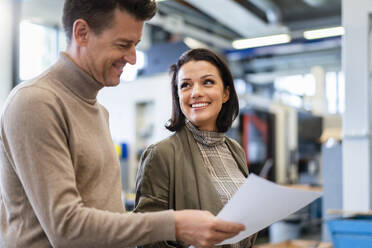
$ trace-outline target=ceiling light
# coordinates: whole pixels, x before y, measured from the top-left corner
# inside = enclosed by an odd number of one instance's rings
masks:
[[[160,2],[165,1],[167,0],[156,0],[156,2]]]
[[[278,35],[275,35],[262,37],[246,39],[237,40],[233,41],[232,46],[236,49],[240,49],[258,47],[266,46],[271,45],[287,43],[291,41],[291,37],[287,34],[282,34]]]
[[[340,27],[327,28],[314,30],[305,31],[303,34],[306,39],[317,39],[329,37],[340,36],[344,35],[345,31],[343,27],[340,26]]]

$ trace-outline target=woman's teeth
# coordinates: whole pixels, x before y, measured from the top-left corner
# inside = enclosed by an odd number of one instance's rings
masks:
[[[198,103],[196,104],[192,104],[191,107],[194,108],[204,107],[208,105],[208,103]]]

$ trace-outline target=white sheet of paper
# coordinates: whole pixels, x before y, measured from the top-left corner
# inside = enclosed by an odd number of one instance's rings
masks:
[[[310,203],[322,195],[317,192],[307,191],[294,189],[278,185],[252,174],[250,174],[246,181],[219,213],[217,217],[223,220],[236,222],[244,224],[246,229],[234,237],[226,240],[219,244],[233,244],[253,234],[275,222],[286,217]]]

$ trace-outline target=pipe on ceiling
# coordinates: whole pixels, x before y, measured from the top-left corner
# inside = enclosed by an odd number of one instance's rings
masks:
[[[270,24],[280,24],[282,20],[282,14],[280,9],[273,1],[269,0],[250,0],[251,4],[252,3],[259,8],[264,12],[265,12],[267,19]]]
[[[309,5],[313,7],[319,7],[323,5],[328,1],[326,0],[304,0],[302,1]]]

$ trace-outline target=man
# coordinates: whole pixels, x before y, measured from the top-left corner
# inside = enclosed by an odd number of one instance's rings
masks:
[[[25,247],[29,248],[58,247],[121,247],[145,244],[162,240],[181,240],[188,244],[199,246],[210,246],[235,235],[245,227],[239,224],[221,221],[208,212],[194,210],[176,211],[168,211],[140,214],[125,214],[121,198],[121,190],[119,162],[114,150],[108,126],[108,113],[96,100],[97,93],[103,86],[114,86],[119,84],[122,71],[126,63],[135,64],[136,60],[135,47],[140,40],[144,23],[155,14],[156,6],[154,0],[66,0],[64,6],[63,23],[68,39],[68,47],[66,52],[61,54],[60,59],[47,71],[35,79],[20,85],[13,90],[8,98],[1,118],[0,175],[1,200],[0,204],[0,236],[1,247]]]

